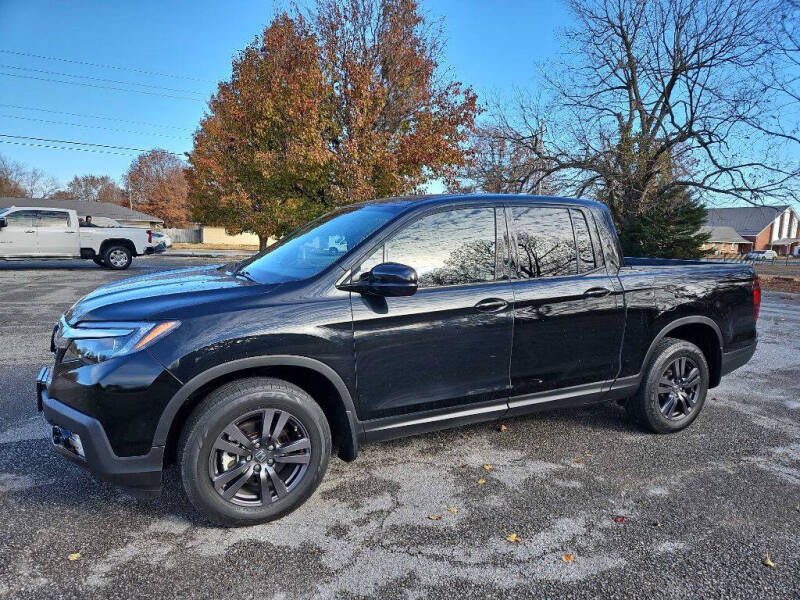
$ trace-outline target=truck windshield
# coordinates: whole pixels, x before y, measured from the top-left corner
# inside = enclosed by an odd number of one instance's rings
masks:
[[[6,213],[9,209],[7,208],[3,209],[0,209],[0,216],[1,216]]]
[[[403,209],[401,205],[381,204],[345,208],[327,214],[296,230],[258,254],[240,264],[235,272],[260,283],[279,283],[307,278],[317,274],[330,265],[391,219]]]

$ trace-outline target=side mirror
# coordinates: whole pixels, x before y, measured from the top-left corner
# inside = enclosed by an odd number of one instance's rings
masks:
[[[377,265],[370,271],[357,280],[339,286],[339,289],[371,295],[390,297],[409,296],[414,294],[418,287],[418,279],[416,271],[411,267],[402,264],[389,262]]]
[[[0,217],[0,229],[5,228],[7,225],[7,221],[5,217]]]

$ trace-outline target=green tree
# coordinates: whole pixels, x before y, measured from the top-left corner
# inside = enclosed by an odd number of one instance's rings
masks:
[[[707,208],[691,194],[688,189],[675,187],[671,189],[661,202],[649,205],[644,212],[623,223],[616,223],[624,255],[642,257],[655,257],[679,259],[692,259],[701,258],[704,254],[701,245],[709,239],[709,235],[700,231],[707,215]]]

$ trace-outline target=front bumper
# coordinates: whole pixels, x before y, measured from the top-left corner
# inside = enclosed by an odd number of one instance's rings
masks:
[[[83,466],[99,478],[130,489],[140,495],[150,496],[160,494],[164,447],[153,447],[146,455],[123,457],[117,456],[111,446],[103,426],[98,420],[70,407],[54,398],[49,397],[47,389],[50,376],[50,369],[44,366],[37,377],[37,405],[53,428],[53,447],[58,453]],[[64,443],[63,430],[79,435],[83,456],[79,455],[71,445]]]

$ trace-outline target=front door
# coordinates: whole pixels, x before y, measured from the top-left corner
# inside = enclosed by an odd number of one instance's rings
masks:
[[[36,210],[17,210],[5,213],[7,226],[0,230],[0,253],[4,256],[28,257],[37,255],[37,238],[35,226],[36,216]]]
[[[618,371],[620,348],[624,325],[624,308],[603,263],[592,215],[580,209],[557,206],[510,206],[508,211],[518,263],[519,279],[513,283],[515,298],[515,319],[511,369],[512,393],[510,408],[524,413],[533,404],[577,397],[589,400],[600,398]]]
[[[55,210],[51,211],[38,211],[39,218],[37,224],[38,248],[39,256],[60,257],[80,256],[79,237],[76,227],[71,226],[68,212]]]
[[[410,297],[375,297],[353,294],[352,300],[359,410],[362,419],[426,420],[432,414],[463,410],[504,412],[509,389],[509,367],[513,322],[513,297],[510,283],[504,273],[505,223],[501,209],[496,212],[492,205],[441,209],[421,216],[387,238],[355,271],[356,278],[381,262],[402,263],[415,268],[419,278],[419,290]],[[373,437],[390,437],[391,433],[383,432]]]

